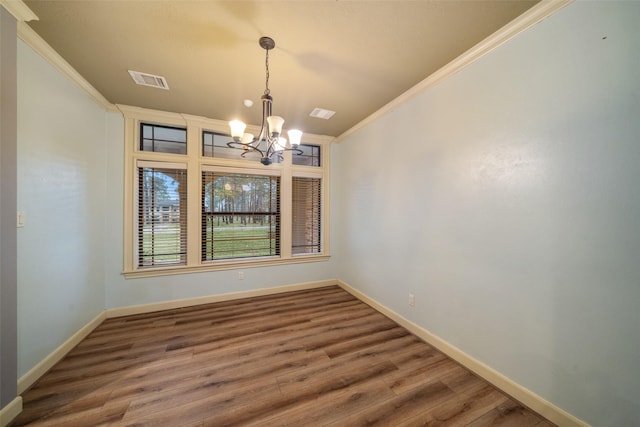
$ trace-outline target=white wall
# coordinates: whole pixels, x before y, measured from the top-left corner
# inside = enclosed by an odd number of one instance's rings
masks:
[[[340,239],[333,254],[340,260],[339,278],[582,420],[597,426],[639,425],[640,419],[640,246],[640,84],[640,2],[587,2],[577,1],[440,84],[418,96],[333,148],[334,206],[341,221],[332,225]],[[408,293],[416,294],[416,308],[408,308]]]
[[[105,127],[108,114],[75,85],[57,71],[23,42],[18,40],[18,210],[26,212],[26,225],[18,231],[18,377],[22,376],[104,309],[105,299],[104,277],[105,195],[107,179],[105,139]]]

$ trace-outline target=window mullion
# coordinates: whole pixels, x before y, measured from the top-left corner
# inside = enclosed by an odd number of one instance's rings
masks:
[[[123,264],[124,271],[133,271],[134,267],[137,263],[137,250],[136,246],[137,238],[137,187],[138,183],[137,170],[133,155],[126,155],[124,161],[124,178],[126,184],[124,190],[124,235],[123,239],[124,243],[123,254],[124,255]],[[127,117],[124,122],[125,134],[125,149],[127,153],[133,153],[135,149],[135,144],[137,140],[137,131],[136,121],[132,118]]]
[[[290,168],[285,168],[282,173],[280,205],[281,215],[281,224],[280,233],[281,243],[280,247],[281,251],[281,256],[284,258],[290,258],[292,254],[292,232],[291,228],[292,218],[292,207],[291,203],[292,197],[292,173]]]
[[[188,157],[187,161],[188,165],[187,169],[188,175],[187,200],[187,266],[196,266],[201,264],[200,248],[201,246],[201,212],[200,208],[201,198],[201,178],[200,163],[198,159],[198,155],[200,147],[200,138],[201,128],[196,126],[188,126],[187,131],[187,147]]]

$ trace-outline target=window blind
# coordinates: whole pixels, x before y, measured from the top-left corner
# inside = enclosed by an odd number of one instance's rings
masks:
[[[204,171],[202,176],[202,261],[280,255],[280,176],[273,176]]]
[[[294,255],[298,254],[321,253],[321,178],[292,177],[292,186],[292,252]]]
[[[138,216],[137,220],[138,228],[138,267],[170,265],[175,264],[186,264],[186,250],[187,236],[186,232],[187,186],[187,174],[185,169],[138,166]]]

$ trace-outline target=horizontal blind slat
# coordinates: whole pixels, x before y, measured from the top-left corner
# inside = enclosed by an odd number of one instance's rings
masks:
[[[259,175],[236,173],[204,171],[202,177],[202,261],[225,259],[270,256],[280,255],[280,178],[276,176]]]
[[[186,264],[186,212],[187,204],[186,197],[187,177],[186,170],[180,169],[149,167],[139,167],[138,172],[138,267],[180,264]]]
[[[297,177],[293,177],[292,183],[292,252],[294,254],[321,253],[321,200],[322,182],[320,178]]]

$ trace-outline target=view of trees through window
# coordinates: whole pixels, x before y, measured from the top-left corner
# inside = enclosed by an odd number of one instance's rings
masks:
[[[186,263],[186,170],[145,167],[141,167],[139,170],[138,249],[139,266],[149,266]]]
[[[266,256],[275,256],[280,254],[280,244],[279,240],[280,222],[279,200],[280,194],[280,177],[255,175],[209,172],[202,172],[202,260],[210,260]]]

